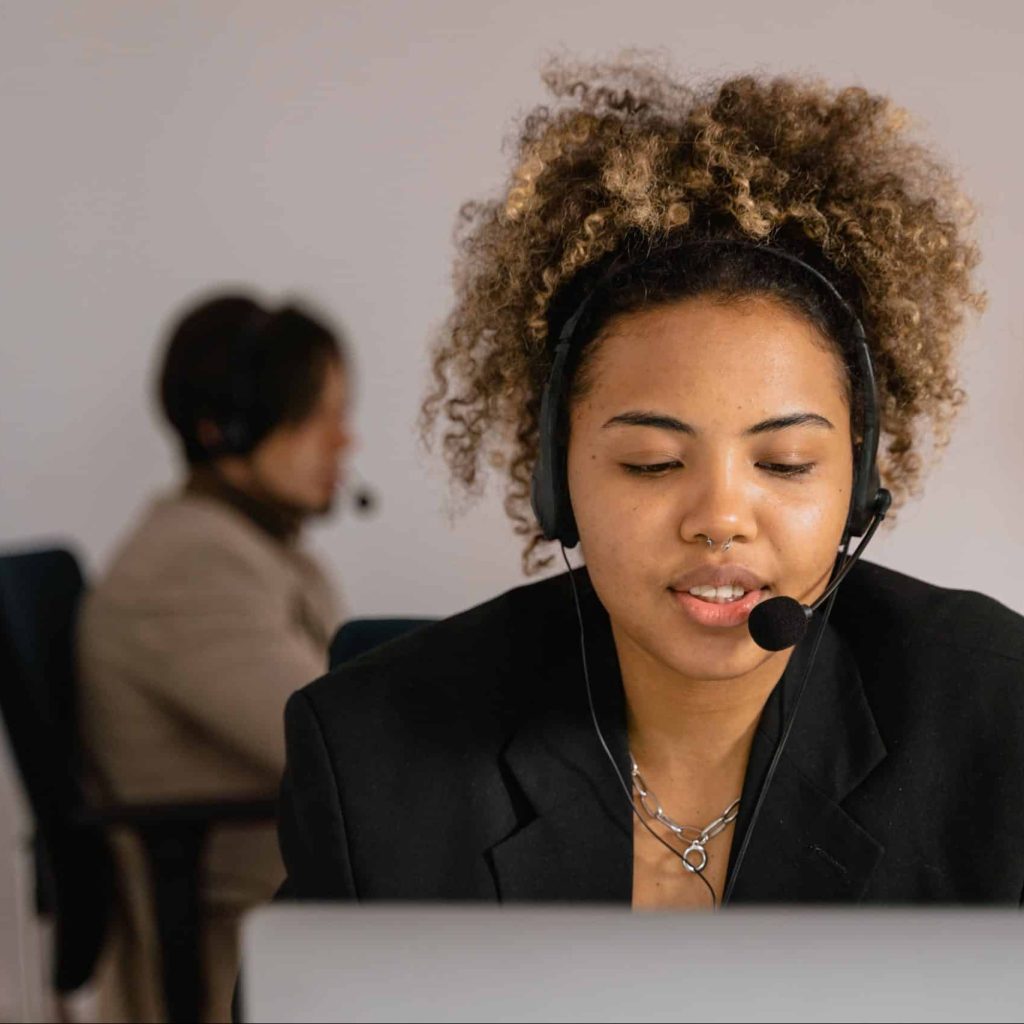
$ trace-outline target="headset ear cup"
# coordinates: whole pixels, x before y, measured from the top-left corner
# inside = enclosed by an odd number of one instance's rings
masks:
[[[279,314],[256,310],[231,341],[228,353],[227,375],[229,410],[218,424],[222,440],[220,447],[223,454],[248,455],[268,431],[260,411],[260,374],[267,343],[278,322]]]
[[[862,532],[865,532],[876,518],[880,519],[884,519],[892,503],[892,496],[890,491],[883,487],[877,487],[874,492],[873,497],[866,516],[866,523]],[[876,484],[877,482],[877,472],[876,474]]]
[[[222,446],[226,453],[233,454],[243,454],[249,450],[250,433],[246,424],[240,417],[234,417],[226,422],[221,426]]]
[[[871,518],[870,512],[866,516],[862,505],[852,509],[846,532],[846,537],[858,538],[863,535],[870,524]]]
[[[880,489],[877,469],[872,465],[868,471],[866,480],[861,479],[859,473],[854,485],[854,493],[847,528],[848,535],[852,537],[861,537],[869,527],[874,516],[874,509],[877,502]]]
[[[849,537],[860,537],[869,529],[875,518],[884,518],[893,502],[890,490],[880,486],[879,471],[874,467],[870,477],[866,495],[871,497],[866,501],[864,495],[860,495],[851,510],[845,535]]]
[[[531,504],[541,530],[546,539],[560,542],[565,548],[573,548],[578,542],[578,535],[569,499],[563,459],[561,474],[556,467],[558,463],[551,459],[552,452],[545,455],[538,455],[531,482]]]
[[[569,495],[564,449],[553,474],[554,492],[555,528],[554,539],[560,542],[563,547],[570,549],[578,544],[578,533]]]
[[[543,465],[544,455],[538,452],[538,458],[533,471],[531,483],[531,505],[542,533],[548,539],[554,539],[555,529],[555,520],[552,509],[551,490],[546,469]]]
[[[579,541],[564,478],[564,469],[561,474],[562,480],[558,480],[557,462],[558,454],[549,452],[544,454],[538,454],[531,481],[531,505],[543,534],[547,539],[561,542],[567,548],[574,547]]]
[[[891,502],[891,495],[881,485],[877,459],[880,433],[879,406],[876,380],[873,363],[863,326],[856,316],[854,320],[855,341],[855,357],[863,391],[863,436],[856,455],[854,483],[847,532],[849,536],[860,537],[869,529],[876,515],[884,516]]]
[[[542,532],[547,539],[558,541],[570,549],[579,542],[569,495],[566,468],[566,453],[561,438],[563,432],[562,409],[569,344],[564,342],[557,345],[551,370],[542,397],[538,438],[538,453],[531,481],[531,503]]]

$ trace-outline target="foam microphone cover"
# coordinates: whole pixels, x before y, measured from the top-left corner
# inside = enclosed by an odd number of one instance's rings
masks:
[[[748,629],[755,643],[762,648],[769,651],[779,651],[796,645],[805,634],[812,610],[791,597],[779,596],[761,601],[751,612],[748,618]]]
[[[358,514],[365,515],[371,514],[376,510],[377,502],[376,494],[370,489],[366,487],[361,487],[352,494],[353,505]]]

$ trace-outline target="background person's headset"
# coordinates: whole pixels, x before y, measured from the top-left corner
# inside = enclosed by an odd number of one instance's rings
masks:
[[[880,432],[879,402],[873,365],[862,322],[837,289],[822,273],[788,251],[748,241],[719,238],[696,241],[682,245],[679,252],[713,246],[748,248],[762,252],[801,268],[826,290],[848,320],[852,337],[852,364],[857,376],[852,392],[861,399],[861,439],[856,448],[850,506],[841,546],[828,588],[810,607],[786,595],[764,600],[753,610],[747,625],[756,643],[766,650],[779,651],[800,642],[816,609],[825,607],[801,683],[762,784],[721,903],[729,902],[767,793],[796,718],[796,714],[812,670],[839,584],[855,565],[892,504],[890,492],[881,486],[877,460]],[[569,494],[567,465],[569,388],[573,356],[577,356],[579,327],[597,295],[620,265],[617,259],[586,294],[560,328],[549,375],[542,395],[537,456],[531,482],[531,504],[545,539],[559,542],[571,584],[580,635],[582,668],[591,718],[599,741],[639,822],[709,888],[714,908],[718,906],[713,889],[701,873],[695,871],[685,858],[650,827],[633,799],[632,788],[621,771],[605,739],[596,714],[589,675],[583,617],[576,582],[565,550],[578,544],[579,537]],[[851,557],[846,555],[851,537],[864,537]]]
[[[291,309],[287,307],[274,313],[256,309],[231,339],[227,354],[227,407],[212,419],[220,436],[212,449],[214,455],[248,455],[275,427],[274,419],[261,397],[261,384],[266,365],[268,349],[278,331],[287,328],[287,319],[293,315]],[[360,481],[351,486],[344,486],[344,494],[357,512],[368,514],[375,510],[377,502],[376,492]]]
[[[260,384],[266,358],[267,345],[272,338],[280,317],[287,314],[270,313],[255,309],[230,340],[227,355],[227,408],[214,421],[220,436],[217,448],[219,454],[244,455],[252,451],[273,428],[273,424],[260,398]]]

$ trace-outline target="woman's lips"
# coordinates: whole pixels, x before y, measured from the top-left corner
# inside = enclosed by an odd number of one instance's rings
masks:
[[[752,609],[762,600],[768,596],[767,587],[750,591],[734,601],[719,603],[713,603],[694,596],[686,591],[670,590],[671,595],[679,607],[696,623],[702,626],[724,628],[737,626],[745,623]]]

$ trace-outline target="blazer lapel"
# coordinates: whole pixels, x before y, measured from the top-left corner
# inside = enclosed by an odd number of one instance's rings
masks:
[[[632,901],[632,811],[622,784],[630,782],[623,691],[610,624],[584,573],[579,573],[589,667],[596,714],[620,779],[596,735],[587,702],[575,624],[559,618],[516,671],[539,680],[537,710],[523,719],[503,751],[499,770],[514,813],[502,819],[512,823],[485,851],[501,901]],[[853,658],[836,631],[828,625],[789,740],[768,791],[732,894],[734,902],[850,902],[860,899],[884,851],[880,843],[847,814],[840,803],[886,755]],[[751,753],[732,850],[730,875],[771,757],[806,668],[809,643],[798,649],[766,706]]]
[[[840,803],[886,755],[853,658],[834,629],[828,625],[789,740],[769,788],[732,894],[734,902],[848,902],[860,900],[885,848],[846,813]],[[751,754],[732,853],[731,873],[780,731],[806,670],[807,649],[795,653],[781,683],[766,706]]]
[[[549,697],[541,710],[524,721],[506,746],[501,765],[513,803],[520,808],[518,827],[490,848],[488,854],[501,900],[630,902],[632,893],[632,828],[627,794],[597,736],[590,714],[574,621],[554,651],[548,647],[543,688]],[[595,711],[608,747],[623,778],[629,780],[621,679],[608,621],[581,572],[581,594],[586,625],[587,652]]]

